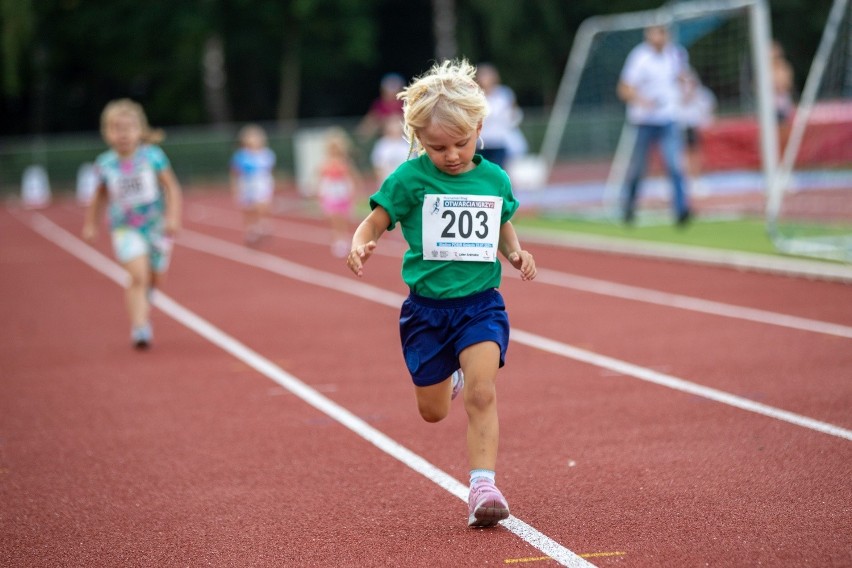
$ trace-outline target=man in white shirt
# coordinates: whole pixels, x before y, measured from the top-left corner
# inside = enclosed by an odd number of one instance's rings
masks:
[[[497,69],[494,65],[487,63],[482,63],[477,66],[476,79],[486,96],[489,109],[488,115],[484,121],[480,135],[484,146],[476,152],[488,160],[497,164],[505,169],[509,159],[526,152],[526,141],[519,128],[523,115],[522,110],[518,107],[515,95],[511,88],[501,83],[501,79]]]
[[[627,105],[627,120],[637,128],[636,142],[628,169],[624,187],[623,220],[629,224],[633,221],[640,182],[645,172],[649,150],[655,145],[659,146],[666,169],[673,185],[673,207],[677,224],[684,225],[689,221],[691,214],[685,189],[682,160],[683,139],[678,119],[681,82],[688,67],[688,55],[684,49],[671,43],[665,26],[656,25],[647,27],[644,33],[645,41],[634,48],[626,59],[617,89],[617,94]]]

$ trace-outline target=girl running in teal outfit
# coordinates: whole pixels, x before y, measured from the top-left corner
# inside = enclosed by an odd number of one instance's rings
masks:
[[[169,264],[172,246],[172,239],[180,224],[181,188],[163,151],[154,144],[162,139],[162,132],[151,130],[142,107],[128,98],[109,102],[101,114],[101,132],[110,149],[99,156],[95,164],[98,185],[86,215],[82,236],[91,242],[97,235],[97,225],[105,205],[109,204],[109,216],[114,252],[130,276],[126,293],[126,302],[131,322],[131,341],[138,349],[150,346],[153,334],[149,319],[149,290],[162,282]]]
[[[466,61],[443,61],[398,95],[404,103],[405,132],[413,150],[421,154],[398,167],[370,199],[371,212],[356,230],[346,263],[359,278],[381,235],[399,224],[409,247],[403,258],[402,275],[411,292],[401,308],[400,331],[404,358],[414,383],[418,410],[425,421],[437,422],[448,416],[451,400],[461,391],[468,419],[467,442],[470,471],[468,526],[491,526],[510,516],[508,504],[494,483],[499,433],[495,382],[498,370],[504,364],[510,326],[499,287],[502,267],[495,254],[499,251],[526,281],[536,277],[534,256],[522,249],[510,219],[518,207],[506,172],[474,153],[487,111],[486,97],[474,79],[475,69]]]

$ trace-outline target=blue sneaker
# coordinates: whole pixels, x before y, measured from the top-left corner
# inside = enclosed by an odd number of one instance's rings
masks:
[[[452,375],[452,391],[451,400],[455,399],[458,395],[463,389],[464,385],[464,375],[461,369],[457,369]]]
[[[147,349],[151,343],[153,338],[153,334],[150,322],[142,326],[133,327],[131,331],[131,341],[134,347],[141,350]]]

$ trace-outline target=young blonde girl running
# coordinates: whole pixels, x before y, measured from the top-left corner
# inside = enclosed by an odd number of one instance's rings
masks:
[[[537,275],[533,255],[522,249],[510,219],[518,207],[505,171],[474,153],[487,111],[485,96],[474,80],[475,70],[467,61],[443,61],[403,90],[405,135],[419,156],[402,164],[369,199],[372,211],[355,231],[346,265],[360,278],[383,233],[399,224],[409,247],[403,258],[402,277],[411,290],[401,309],[400,330],[404,358],[414,384],[417,406],[424,421],[437,422],[448,416],[451,401],[461,391],[468,419],[467,438],[470,480],[468,526],[489,527],[510,516],[508,504],[494,482],[499,433],[495,382],[498,369],[504,365],[509,336],[509,322],[499,287],[502,268],[495,255],[498,250],[520,274],[523,280],[532,280]]]
[[[127,271],[130,277],[126,293],[126,303],[131,322],[131,341],[134,346],[141,349],[148,347],[154,337],[149,318],[149,291],[155,286],[161,284],[168,267],[172,246],[172,239],[180,224],[181,188],[163,151],[155,144],[164,138],[161,132],[151,130],[142,107],[128,98],[109,102],[101,114],[101,132],[110,149],[96,158],[95,167],[98,184],[86,215],[82,236],[91,241],[97,236],[97,225],[104,208],[108,204],[113,248],[117,258]]]
[[[345,131],[339,128],[332,128],[327,134],[325,142],[325,154],[317,170],[317,191],[322,211],[329,221],[332,234],[331,252],[335,257],[343,258],[347,255],[349,248],[348,238],[351,231],[351,218],[356,194],[361,184],[360,175],[350,155],[351,141]]]

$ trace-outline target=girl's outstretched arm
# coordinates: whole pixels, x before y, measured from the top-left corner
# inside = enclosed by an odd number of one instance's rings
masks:
[[[377,206],[361,223],[354,233],[350,252],[347,258],[347,265],[354,274],[360,277],[363,275],[363,265],[370,257],[376,248],[378,240],[390,224],[390,216],[383,207]]]
[[[511,222],[508,221],[500,226],[500,237],[498,247],[500,251],[513,266],[520,271],[522,280],[530,280],[534,279],[537,273],[535,261],[531,253],[521,248],[517,235]]]
[[[172,169],[168,168],[159,173],[160,182],[164,190],[164,194],[166,203],[166,209],[165,213],[166,217],[166,232],[173,235],[180,229],[181,222],[182,194],[181,187]]]
[[[104,208],[108,199],[106,185],[100,181],[93,194],[92,199],[86,210],[82,235],[84,239],[90,242],[94,240],[98,233],[97,226],[103,214]]]

